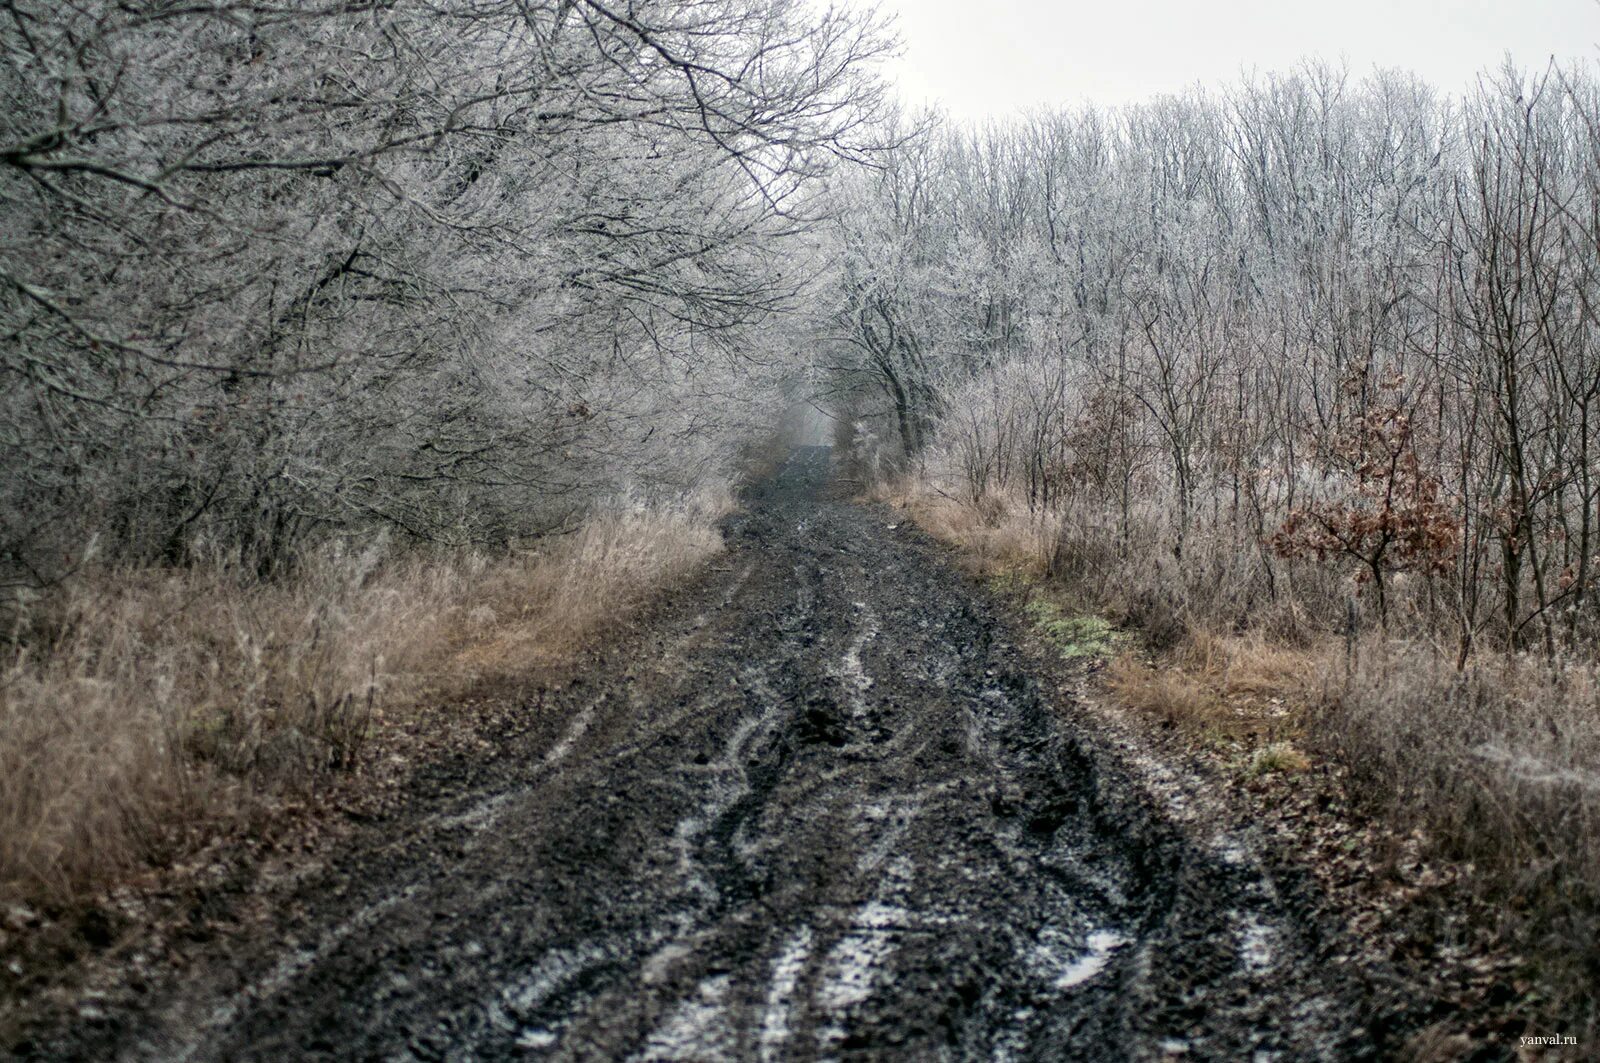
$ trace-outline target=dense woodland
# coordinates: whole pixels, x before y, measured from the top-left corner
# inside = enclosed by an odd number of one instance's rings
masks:
[[[1288,745],[1259,747],[1254,756],[1298,757],[1297,742],[1341,774],[1346,795],[1447,860],[1498,923],[1538,957],[1554,1009],[1593,1030],[1600,900],[1600,457],[1600,91],[1594,68],[1487,71],[1467,93],[1448,94],[1397,71],[1363,76],[1309,63],[1300,69],[1113,111],[1069,109],[976,128],[898,126],[897,147],[849,174],[847,207],[832,230],[838,275],[827,317],[830,397],[844,417],[839,437],[869,471],[909,486],[892,491],[942,537],[1059,589],[1076,610],[1136,629],[1143,648],[1112,661],[1108,686],[1119,703],[1241,756],[1230,734],[1254,697],[1289,705]]]
[[[216,834],[270,817],[274,799],[354,767],[390,723],[498,675],[544,667],[714,553],[731,479],[805,391],[802,310],[816,288],[830,179],[880,149],[886,93],[873,68],[893,45],[878,15],[775,0],[311,0],[286,4],[251,0],[10,0],[0,6],[0,769],[0,897],[73,899],[132,868],[167,864]]]
[[[11,584],[50,585],[88,560],[179,563],[230,557],[270,575],[319,537],[386,526],[410,540],[489,545],[565,529],[601,496],[669,492],[726,471],[739,441],[777,420],[796,342],[786,324],[813,269],[807,235],[826,211],[821,179],[874,146],[881,89],[868,68],[889,46],[876,16],[749,0],[607,4],[593,0],[325,0],[314,4],[20,1],[4,5],[0,128],[1,310],[0,567]]]

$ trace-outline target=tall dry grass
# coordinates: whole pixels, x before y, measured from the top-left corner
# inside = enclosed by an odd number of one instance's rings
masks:
[[[1362,646],[1347,683],[1333,689],[1314,722],[1319,743],[1347,766],[1357,790],[1400,826],[1427,831],[1440,851],[1473,868],[1475,885],[1497,904],[1509,926],[1559,976],[1554,983],[1569,991],[1564,1003],[1590,1031],[1600,1024],[1600,1005],[1591,992],[1600,982],[1600,667],[1591,662],[1546,659],[1532,655],[1489,656],[1458,670],[1454,651],[1422,642],[1374,639]]]
[[[1048,574],[1051,544],[1059,532],[1060,518],[1029,514],[1024,506],[1014,505],[997,495],[984,495],[975,503],[962,500],[916,477],[903,477],[869,483],[867,494],[871,500],[906,511],[921,528],[944,543],[960,548],[962,560],[985,577],[1013,574],[1042,577]]]
[[[67,899],[136,865],[168,858],[269,793],[302,787],[356,762],[372,733],[428,699],[442,698],[483,677],[523,672],[557,661],[614,618],[693,569],[721,547],[716,521],[732,506],[728,490],[718,488],[669,507],[620,506],[598,513],[575,533],[514,554],[393,551],[383,542],[332,544],[305,560],[291,579],[263,585],[235,566],[100,571],[77,578],[19,613],[0,664],[0,896]]]
[[[1111,661],[1106,682],[1120,704],[1174,724],[1232,732],[1244,731],[1263,736],[1282,736],[1297,729],[1304,714],[1297,712],[1323,691],[1333,659],[1327,645],[1311,647],[1285,645],[1255,632],[1231,634],[1194,630],[1158,660],[1149,661],[1132,652]]]

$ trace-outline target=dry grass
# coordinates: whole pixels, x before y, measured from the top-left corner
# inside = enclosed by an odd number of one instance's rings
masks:
[[[1258,559],[1228,562],[1215,542],[1195,536],[1181,566],[1126,557],[1111,525],[1076,514],[1034,515],[1022,502],[989,495],[972,504],[925,484],[904,480],[874,487],[872,498],[905,511],[928,533],[959,550],[964,562],[979,575],[1029,588],[1028,612],[1042,633],[1063,641],[1052,626],[1109,616],[1144,632],[1146,646],[1159,652],[1153,661],[1128,651],[1114,657],[1108,670],[1108,687],[1120,705],[1173,725],[1233,738],[1249,737],[1275,749],[1262,770],[1295,771],[1305,756],[1285,740],[1298,734],[1304,707],[1318,694],[1337,659],[1336,639],[1314,634],[1305,610],[1288,601],[1256,603],[1249,593]],[[1248,613],[1259,623],[1244,628],[1238,621]],[[1049,593],[1041,599],[1037,589],[1048,584]]]
[[[598,626],[628,609],[672,579],[692,569],[722,547],[715,521],[732,507],[726,493],[699,499],[693,508],[638,511],[604,515],[590,521],[578,535],[555,546],[549,553],[503,562],[473,597],[456,653],[448,663],[448,675],[475,675],[513,673],[561,657],[587,638]]]
[[[1477,869],[1476,881],[1546,964],[1561,972],[1556,984],[1587,988],[1600,983],[1600,667],[1586,663],[1552,663],[1531,657],[1497,658],[1458,672],[1453,655],[1419,644],[1375,642],[1364,647],[1349,683],[1336,692],[1317,719],[1316,736],[1348,766],[1359,789],[1397,822],[1427,831],[1442,851]],[[1570,1000],[1590,1030],[1600,1019],[1588,988]]]
[[[1183,727],[1216,729],[1231,734],[1277,735],[1298,728],[1301,709],[1321,686],[1330,670],[1330,650],[1277,645],[1256,634],[1228,635],[1207,631],[1192,631],[1157,661],[1147,661],[1130,652],[1115,660],[1109,670],[1108,686],[1121,705]]]
[[[1038,519],[1023,505],[989,494],[973,505],[932,489],[918,481],[904,479],[879,484],[870,489],[869,498],[905,511],[923,530],[942,542],[960,549],[963,562],[979,575],[1042,577],[1047,574],[1052,543],[1058,537],[1058,522],[1053,519]]]
[[[1188,670],[1204,677],[1232,702],[1267,708],[1280,704],[1301,703],[1319,688],[1330,666],[1333,644],[1325,642],[1316,648],[1275,643],[1257,632],[1232,635],[1201,630],[1191,632],[1176,655],[1180,663]]]
[[[527,671],[567,654],[605,623],[690,570],[721,547],[715,522],[732,504],[725,489],[675,507],[602,513],[577,532],[536,551],[495,557],[467,553],[390,555],[382,543],[331,546],[307,561],[294,579],[264,586],[225,566],[178,570],[105,571],[80,578],[29,608],[0,664],[0,897],[67,900],[133,866],[169,858],[267,793],[304,785],[355,761],[370,733],[428,698],[439,698],[485,676]]]
[[[1275,741],[1262,746],[1254,751],[1249,762],[1250,774],[1259,775],[1280,773],[1288,774],[1306,771],[1311,767],[1311,760],[1290,741]]]
[[[1157,717],[1169,723],[1191,726],[1207,724],[1220,715],[1221,702],[1208,685],[1178,669],[1161,667],[1139,660],[1130,653],[1114,661],[1109,671],[1108,684],[1119,703],[1128,708]]]
[[[871,488],[870,498],[906,511],[927,533],[959,550],[966,564],[981,575],[1047,579],[1082,612],[1105,616],[1142,631],[1147,642],[1159,650],[1181,645],[1192,631],[1250,631],[1271,642],[1316,649],[1344,622],[1349,583],[1319,566],[1267,558],[1262,552],[1240,552],[1234,532],[1192,530],[1180,559],[1172,555],[1165,525],[1171,506],[1158,500],[1140,504],[1125,530],[1115,516],[1092,507],[1051,513],[1031,513],[1022,498],[990,493],[972,504],[931,480],[902,479]],[[1401,592],[1397,613],[1411,605]]]
[[[1109,616],[1144,631],[1147,643],[1164,652],[1158,666],[1127,652],[1112,662],[1109,684],[1123,704],[1177,724],[1202,726],[1252,724],[1285,716],[1290,706],[1304,704],[1328,673],[1334,648],[1328,635],[1314,635],[1305,610],[1290,601],[1257,602],[1248,591],[1257,582],[1256,559],[1228,562],[1216,543],[1196,535],[1181,566],[1126,556],[1112,526],[1080,514],[1036,515],[1018,500],[988,494],[974,505],[919,481],[903,480],[875,486],[870,497],[905,511],[930,535],[958,549],[968,566],[985,577],[1050,582],[1054,595],[1070,600],[1081,613]],[[1225,633],[1246,614],[1258,621],[1239,634]]]

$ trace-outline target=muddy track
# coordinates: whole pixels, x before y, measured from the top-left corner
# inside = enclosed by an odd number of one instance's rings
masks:
[[[827,450],[798,450],[776,477],[752,491],[715,571],[654,614],[577,683],[527,697],[532,731],[491,762],[435,770],[407,810],[364,829],[335,865],[302,886],[270,942],[214,947],[189,974],[47,1044],[52,1057],[206,1060],[369,1059],[1014,1059],[1219,1058],[1347,1059],[1364,1054],[1360,993],[1319,964],[1317,935],[1244,849],[1200,842],[1165,818],[1074,724],[1071,707],[1051,704],[984,601],[919,535],[845,499],[830,483]]]

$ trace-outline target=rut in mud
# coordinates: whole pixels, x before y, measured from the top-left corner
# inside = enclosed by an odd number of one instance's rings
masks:
[[[213,956],[186,978],[57,1045],[61,1053],[145,1059],[801,1059],[857,1056],[920,1059],[1221,1058],[1352,1058],[1364,1050],[1360,994],[1317,961],[1319,942],[1244,848],[1201,843],[1167,822],[1074,726],[1071,707],[1051,703],[977,590],[948,568],[925,539],[831,487],[826,449],[806,448],[748,498],[717,569],[666,606],[572,686],[528,698],[536,729],[491,765],[440,772],[416,808],[376,825],[302,892],[277,941]]]

